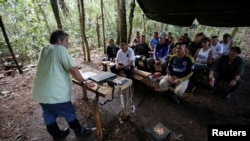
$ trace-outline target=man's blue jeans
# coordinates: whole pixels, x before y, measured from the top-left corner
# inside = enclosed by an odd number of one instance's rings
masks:
[[[48,125],[52,124],[56,122],[56,118],[59,116],[61,116],[65,118],[68,123],[71,122],[76,119],[75,109],[71,102],[64,102],[66,103],[49,104],[44,104],[40,103],[41,106],[43,111],[43,116],[45,124]]]

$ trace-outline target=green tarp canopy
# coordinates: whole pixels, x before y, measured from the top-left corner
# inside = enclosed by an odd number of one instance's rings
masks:
[[[137,0],[138,3],[145,15],[150,19],[161,22],[174,25],[181,26],[191,26],[196,18],[199,24],[211,26],[222,27],[239,27],[250,26],[250,8],[247,0],[238,0],[234,1],[224,0]]]

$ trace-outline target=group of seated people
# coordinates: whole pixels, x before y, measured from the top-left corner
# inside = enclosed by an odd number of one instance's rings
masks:
[[[158,37],[158,32],[155,31],[148,44],[146,43],[144,35],[140,35],[137,31],[135,36],[129,44],[125,41],[121,41],[119,47],[115,46],[112,39],[110,39],[111,43],[107,49],[107,55],[112,51],[113,56],[108,58],[116,63],[115,65],[110,67],[111,72],[118,74],[122,69],[127,77],[132,79],[133,75],[132,71],[136,68],[153,73],[155,72],[155,66],[160,65],[161,69],[161,73],[164,77],[160,80],[159,85],[162,92],[170,96],[176,103],[180,103],[179,97],[183,97],[184,93],[195,87],[197,83],[197,75],[202,72],[203,74],[207,75],[208,84],[210,84],[210,92],[214,92],[216,84],[220,81],[227,82],[229,88],[224,96],[229,99],[239,86],[241,77],[243,76],[244,68],[244,64],[243,60],[239,55],[241,52],[241,48],[232,45],[232,41],[227,33],[223,35],[223,39],[220,43],[217,36],[213,34],[210,38],[201,33],[196,34],[193,42],[186,33],[178,39],[176,43],[173,43],[173,37],[169,35],[167,36],[163,31]],[[154,53],[150,55],[150,51]]]

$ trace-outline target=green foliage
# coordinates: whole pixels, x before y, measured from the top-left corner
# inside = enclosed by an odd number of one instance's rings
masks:
[[[32,59],[37,59],[37,56],[41,48],[48,43],[49,36],[51,31],[57,28],[57,26],[53,12],[49,0],[0,0],[0,14],[4,23],[7,34],[14,52],[21,54],[27,54]],[[172,32],[174,38],[176,39],[187,32],[192,39],[197,32],[204,32],[208,36],[215,33],[221,37],[226,32],[230,33],[234,32],[233,28],[218,28],[199,25],[198,21],[195,21],[193,26],[189,27],[181,27],[165,24],[148,19],[143,14],[137,2],[134,12],[133,27],[132,36],[135,31],[139,31],[146,36],[147,43],[148,42],[154,31],[162,32],[160,31]],[[68,0],[64,0],[66,5],[69,10],[69,16],[65,16],[60,8],[60,16],[63,27],[70,35],[70,44],[73,46],[71,52],[74,53],[75,46],[82,46],[82,41],[80,31],[79,17],[77,1]],[[85,32],[90,46],[97,46],[96,24],[99,23],[100,33],[102,37],[102,26],[100,5],[100,0],[84,0],[85,18]],[[104,8],[105,40],[111,38],[116,39],[117,33],[116,29],[117,11],[117,0],[103,0]],[[242,43],[240,38],[245,32],[245,28],[240,28],[236,31],[243,31],[234,35],[235,43],[242,45],[247,45],[246,43]],[[6,52],[6,45],[2,34],[0,34],[1,52]],[[126,0],[127,16],[128,17],[130,6],[130,0]],[[144,20],[145,22],[145,28],[144,25]]]

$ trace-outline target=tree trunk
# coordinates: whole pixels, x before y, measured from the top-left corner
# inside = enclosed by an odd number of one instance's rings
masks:
[[[116,39],[116,44],[119,44],[120,42],[120,29],[119,31],[120,25],[120,21],[118,15],[116,18],[116,30],[117,34]],[[116,11],[118,11],[119,7],[119,0],[116,0],[117,4],[115,7]],[[119,11],[118,14],[119,16]]]
[[[232,30],[231,36],[232,38],[235,37],[235,36],[238,31],[239,27],[234,27]]]
[[[10,44],[9,41],[8,37],[6,33],[4,25],[2,19],[1,15],[0,17],[0,26],[3,33],[3,35],[5,39],[7,46],[11,54],[16,65],[18,69],[20,74],[24,73],[23,72],[20,67],[15,57],[14,53]]]
[[[119,1],[118,4],[119,9],[117,10],[118,12],[119,20],[120,18],[119,25],[120,37],[120,41],[125,41],[127,44],[127,32],[126,17],[126,11],[125,0],[117,0]]]
[[[130,6],[129,21],[129,31],[128,35],[129,33],[128,37],[128,41],[132,40],[131,39],[132,32],[133,26],[133,20],[134,14],[135,4],[135,0],[131,0]]]
[[[87,56],[87,61],[90,62],[91,60],[90,56],[90,52],[88,43],[87,38],[85,32],[85,16],[84,5],[84,1],[83,0],[79,0],[80,2],[80,12],[81,16],[80,14],[81,18],[81,31],[83,39],[85,44]]]
[[[98,16],[97,15],[96,22],[96,32],[97,36],[98,48],[100,48],[101,47],[100,42],[100,29],[98,20]]]
[[[84,26],[83,22],[84,24],[82,16],[83,14],[81,8],[82,10],[83,3],[82,5],[82,0],[78,0],[78,8],[79,14],[80,26],[81,32],[80,30],[82,40],[82,44],[83,56],[83,61],[86,61],[86,52],[84,44],[84,29],[83,31],[84,27],[82,26]]]
[[[133,28],[133,20],[134,16],[135,4],[135,0],[131,0],[130,5],[129,21],[129,25],[128,36],[128,41],[132,40],[131,39],[132,32]]]
[[[57,27],[60,29],[62,29],[62,24],[60,18],[59,11],[58,7],[57,0],[50,0],[51,5],[54,13],[57,24]]]
[[[145,14],[142,14],[142,18],[143,26],[143,34],[146,35],[147,34],[146,23],[146,18]]]
[[[40,2],[37,2],[38,8],[39,6],[39,12],[40,10],[39,14],[41,12],[42,15],[44,19],[43,21],[44,21],[48,30],[48,33],[51,33],[51,30],[48,23],[47,17],[43,9],[39,3]]]
[[[105,31],[104,20],[103,7],[103,0],[101,0],[101,11],[102,19],[102,23],[103,37],[103,44],[104,54],[106,54],[106,49],[105,36]]]

